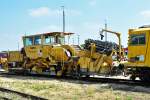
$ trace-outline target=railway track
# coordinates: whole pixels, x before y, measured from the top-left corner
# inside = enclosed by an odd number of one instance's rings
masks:
[[[133,81],[131,80],[125,79],[121,79],[107,78],[89,78],[88,81],[97,82],[105,83],[109,83],[122,84],[133,86],[139,86],[150,87],[150,84],[149,83],[138,80]],[[84,80],[85,80],[85,79],[84,78]]]
[[[59,77],[47,75],[34,74],[30,74],[30,75],[18,75],[20,76],[32,77],[36,77],[39,78],[37,77],[46,78],[58,79],[71,80],[76,80],[83,81],[80,83],[84,82],[82,83],[86,82],[99,83],[110,83],[121,84],[133,86],[137,86],[150,87],[150,82],[146,82],[138,80],[134,80],[133,82],[133,80],[125,79],[118,79],[114,78],[100,77],[101,78],[97,77],[81,77],[77,79],[78,78],[72,78],[71,76]],[[4,73],[0,73],[1,78],[2,77],[6,77],[17,76],[19,76],[15,74]]]
[[[0,87],[0,91],[4,93],[4,92],[7,93],[11,93],[16,94],[22,97],[33,100],[49,100],[47,99],[36,96],[24,93],[13,90],[4,88],[2,87]],[[0,97],[0,98],[6,100],[10,100],[8,98],[4,97]]]

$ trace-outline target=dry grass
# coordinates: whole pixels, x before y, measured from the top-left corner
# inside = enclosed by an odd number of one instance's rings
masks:
[[[149,93],[145,93],[144,91],[140,92],[135,92],[127,91],[128,87],[130,90],[131,88],[136,89],[139,87],[137,87],[124,86],[113,84],[99,84],[101,83],[96,84],[92,84],[79,81],[69,81],[61,80],[49,79],[41,78],[23,77],[14,77],[8,78],[4,77],[0,77],[0,86],[3,87],[16,90],[22,92],[42,97],[53,100],[94,100],[149,100],[150,98],[150,97]],[[117,90],[117,87],[119,87],[118,89],[121,87],[125,87],[125,88],[126,91],[120,90]],[[144,87],[140,87],[139,88],[139,89],[143,88]],[[1,97],[1,92],[0,95]]]

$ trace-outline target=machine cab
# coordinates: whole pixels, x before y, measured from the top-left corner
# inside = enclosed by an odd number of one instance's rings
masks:
[[[29,58],[32,59],[36,59],[40,57],[45,58],[47,58],[49,56],[51,49],[55,46],[60,47],[60,46],[65,44],[65,36],[68,35],[68,36],[74,33],[68,33],[56,32],[52,32],[50,33],[46,33],[34,35],[26,36],[23,37],[23,41],[24,47],[22,51],[24,55],[25,55]]]
[[[128,47],[128,53],[129,63],[133,66],[150,66],[150,61],[149,63],[150,57],[147,55],[150,55],[150,40],[149,42],[150,38],[150,28],[148,27],[141,27],[137,29],[130,29],[129,32]]]
[[[74,34],[72,33],[68,33],[56,32],[52,32],[50,33],[46,33],[34,35],[26,36],[23,37],[23,41],[24,47],[28,46],[39,45],[49,45],[60,44],[64,44],[65,40],[65,36],[68,35]]]

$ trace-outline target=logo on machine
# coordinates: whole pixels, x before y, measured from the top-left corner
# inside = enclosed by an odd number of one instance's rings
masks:
[[[42,57],[42,50],[39,49],[38,52],[38,56],[41,57]]]

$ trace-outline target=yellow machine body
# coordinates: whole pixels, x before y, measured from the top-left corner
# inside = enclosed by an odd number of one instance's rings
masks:
[[[74,34],[72,33],[53,32],[49,32],[51,33],[36,34],[36,35],[23,36],[23,42],[24,46],[21,51],[9,51],[8,62],[8,63],[13,62],[20,62],[19,64],[22,63],[22,65],[18,65],[24,69],[28,69],[34,72],[41,73],[48,70],[57,72],[58,75],[61,75],[62,71],[72,66],[73,60],[72,62],[71,57],[77,55],[77,53],[74,47],[73,46],[64,44],[64,36]],[[17,65],[18,63],[16,63],[16,67]]]
[[[91,50],[84,50],[80,51],[80,57],[78,63],[79,68],[80,66],[81,71],[86,72],[98,74],[107,74],[111,71],[112,63],[113,62],[111,56],[108,56],[104,54],[101,54],[95,51],[95,45],[93,44],[91,44]]]
[[[0,64],[3,63],[7,62],[7,58],[0,58]]]
[[[7,58],[1,58],[4,60],[2,64],[3,70],[4,68],[7,72],[9,67],[9,66],[13,66],[11,67],[17,66],[17,67],[21,65],[19,64],[23,62],[23,56],[20,51],[9,51],[4,53],[8,54],[7,55]]]
[[[71,56],[73,56],[75,55],[74,51],[75,52],[74,48],[68,45],[65,45],[64,42],[64,37],[60,36],[63,34],[59,32],[51,32],[53,33],[37,34],[38,35],[25,36],[23,37],[24,45],[24,49],[23,51],[26,58],[27,59],[29,60],[25,61],[26,65],[26,68],[29,68],[35,70],[33,71],[38,70],[38,72],[40,72],[44,69],[56,66],[60,66],[64,67],[67,62],[69,62]],[[71,33],[62,33],[65,35],[69,35],[73,33]],[[69,66],[68,64],[67,66]],[[40,68],[40,71],[39,70]]]
[[[26,56],[31,59],[36,59],[40,57],[44,59],[51,57],[53,57],[55,60],[60,61],[67,61],[68,59],[68,57],[66,53],[65,54],[66,50],[66,49],[61,46],[57,46],[51,45],[50,46],[44,45],[32,45],[34,46],[29,46],[28,48],[28,46],[24,48],[25,50]]]
[[[141,28],[137,29],[130,29],[129,32],[128,48],[128,57],[129,61],[127,65],[127,66],[138,67],[150,67],[150,44],[149,46],[150,42],[150,28]]]
[[[9,51],[8,54],[8,62],[23,62],[23,55],[19,52],[21,51]]]
[[[7,52],[1,52],[0,55],[0,64],[3,65],[8,61],[7,57],[8,58]]]
[[[78,63],[78,65],[83,72],[87,72],[99,74],[109,74],[111,71],[113,67],[112,63],[113,64],[112,54],[113,56],[114,52],[119,52],[119,56],[121,56],[122,49],[121,48],[121,36],[120,38],[121,33],[117,32],[116,32],[109,30],[102,29],[101,33],[106,32],[113,34],[114,34],[118,37],[119,43],[119,51],[112,51],[110,55],[103,54],[98,52],[96,52],[96,46],[95,44],[91,44],[91,50],[84,50],[79,52],[79,58],[80,56]]]
[[[49,52],[52,48],[52,46],[48,46],[38,45],[31,45],[33,46],[28,46],[24,47],[27,58],[28,57],[31,59],[36,59],[40,57],[45,58],[47,58],[49,56]],[[42,53],[40,55],[40,51],[41,49]]]

